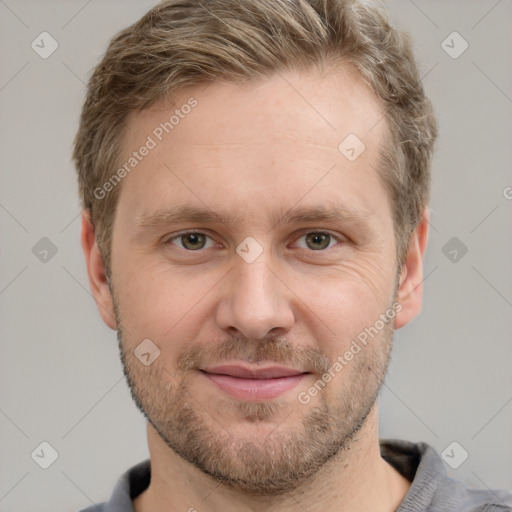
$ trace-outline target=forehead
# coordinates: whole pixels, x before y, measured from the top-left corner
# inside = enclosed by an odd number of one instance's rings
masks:
[[[271,198],[277,207],[290,207],[281,201],[284,196],[296,201],[310,188],[330,194],[332,201],[338,194],[351,195],[352,206],[358,208],[375,201],[376,170],[380,148],[386,129],[382,105],[356,72],[346,66],[323,71],[281,72],[269,77],[240,84],[216,82],[189,87],[176,94],[173,106],[162,99],[147,109],[129,116],[120,159],[125,162],[151,138],[152,147],[123,181],[120,199],[137,218],[147,213],[149,207],[164,208],[179,195],[182,204],[190,200],[225,209],[226,204],[231,202],[248,214],[255,213],[243,207],[250,198],[259,197],[261,201]],[[362,154],[352,161],[344,151],[352,149]],[[313,191],[308,195],[318,204]],[[320,178],[323,186],[314,185]]]
[[[316,68],[305,71],[284,71],[265,78],[249,80],[242,84],[215,82],[195,85],[175,94],[173,105],[162,99],[141,112],[131,112],[127,121],[129,128],[125,138],[124,149],[137,145],[139,136],[156,130],[155,121],[165,122],[170,120],[173,113],[177,114],[172,121],[172,137],[177,144],[183,143],[187,145],[253,143],[271,141],[275,143],[300,137],[303,142],[317,143],[336,150],[339,143],[348,133],[355,133],[369,146],[378,141],[385,127],[383,120],[384,110],[380,100],[363,81],[360,75],[352,67],[340,64],[321,71]],[[187,117],[193,118],[193,138],[184,122]],[[189,109],[188,104],[193,100],[198,105]]]

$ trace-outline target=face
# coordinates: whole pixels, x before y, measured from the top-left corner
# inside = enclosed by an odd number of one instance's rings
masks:
[[[327,73],[287,73],[241,85],[215,83],[182,91],[172,107],[162,102],[130,117],[121,159],[124,163],[138,150],[137,163],[123,180],[113,230],[111,285],[115,323],[104,314],[106,321],[118,330],[122,359],[134,399],[168,447],[187,461],[231,487],[266,494],[291,490],[354,442],[376,400],[388,363],[397,308],[397,265],[390,199],[377,173],[378,150],[385,133],[381,106],[355,73],[343,68]],[[356,159],[346,157],[337,147],[350,134],[355,134],[366,147]],[[160,351],[151,364],[143,364],[134,353],[143,340],[145,363]],[[171,130],[161,126],[177,111]],[[151,145],[155,145],[141,158],[140,146]]]

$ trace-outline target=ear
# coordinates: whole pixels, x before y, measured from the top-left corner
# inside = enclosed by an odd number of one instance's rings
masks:
[[[112,298],[105,270],[103,259],[98,246],[90,216],[89,210],[83,210],[81,217],[81,243],[85,258],[89,280],[90,288],[95,300],[102,318],[105,323],[112,329],[117,329]]]
[[[421,221],[410,237],[408,249],[405,261],[402,268],[399,287],[397,293],[397,300],[402,306],[402,310],[396,315],[395,329],[398,329],[407,324],[419,314],[422,305],[423,285],[423,262],[428,236],[428,223],[430,214],[428,208],[425,208]]]

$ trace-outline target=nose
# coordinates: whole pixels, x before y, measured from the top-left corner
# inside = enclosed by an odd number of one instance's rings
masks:
[[[216,319],[219,327],[232,335],[242,335],[247,338],[254,339],[262,339],[269,335],[281,336],[291,329],[295,320],[292,305],[293,294],[271,268],[268,260],[263,254],[255,261],[249,264],[240,258],[235,262],[233,271],[229,272],[222,291],[222,296],[218,304]]]

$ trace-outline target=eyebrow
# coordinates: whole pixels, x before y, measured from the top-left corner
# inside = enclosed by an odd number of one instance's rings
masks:
[[[187,205],[181,205],[145,212],[135,221],[139,230],[152,229],[180,222],[203,224],[223,224],[227,226],[233,226],[240,225],[243,221],[245,215],[238,213],[224,213],[216,212],[206,207],[195,207]],[[368,212],[350,207],[335,205],[316,207],[295,207],[285,212],[273,212],[270,217],[273,229],[277,224],[283,223],[328,222],[339,221],[354,224],[364,228],[370,228],[370,216]]]

